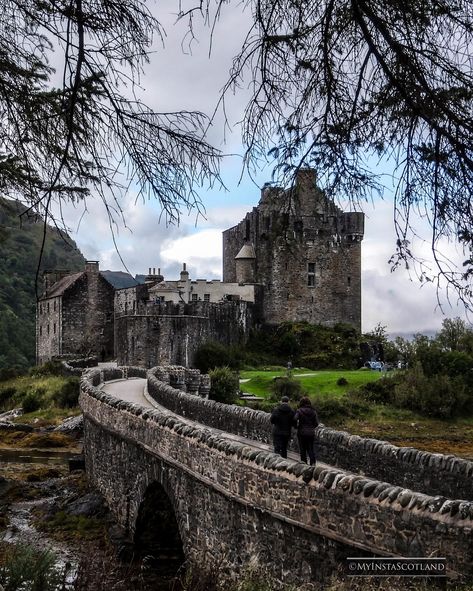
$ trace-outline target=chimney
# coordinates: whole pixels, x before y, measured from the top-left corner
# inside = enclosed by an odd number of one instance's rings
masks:
[[[99,262],[97,261],[85,261],[85,272],[88,274],[98,274],[99,270]]]

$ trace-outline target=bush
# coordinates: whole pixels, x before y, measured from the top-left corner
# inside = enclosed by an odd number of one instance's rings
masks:
[[[337,385],[340,386],[347,386],[348,384],[348,382],[346,378],[344,377],[340,377],[337,381]]]
[[[11,386],[12,387],[5,387],[2,389],[0,389],[0,405],[2,405],[13,398],[16,394],[17,393],[17,389],[15,387]]]
[[[0,583],[7,591],[18,591],[28,589],[39,591],[51,591],[59,589],[64,580],[64,573],[55,567],[56,557],[50,550],[36,550],[34,547],[26,545],[13,545],[6,550],[5,559],[4,563],[0,569]]]
[[[80,378],[69,378],[61,387],[60,389],[54,392],[52,398],[56,405],[62,408],[71,408],[77,406],[80,392]]]
[[[25,414],[37,411],[41,407],[42,399],[42,393],[40,389],[31,391],[26,394],[22,401],[22,407]]]
[[[353,400],[360,400],[376,404],[389,404],[393,403],[396,385],[400,383],[403,378],[399,374],[394,376],[384,377],[375,381],[367,383],[359,387],[357,391],[349,394]]]
[[[3,368],[1,369],[0,370],[0,382],[10,380],[22,375],[23,372],[16,368]]]
[[[444,419],[448,419],[471,412],[473,405],[473,397],[461,379],[452,378],[442,374],[426,377],[420,369],[408,373],[404,382],[396,386],[395,390],[394,403],[397,407],[416,411],[426,416]]]
[[[54,361],[49,361],[44,364],[40,366],[36,366],[30,369],[30,375],[34,377],[38,377],[47,376],[51,375],[60,376],[64,374],[64,368],[62,364],[59,360],[52,360]]]
[[[345,418],[353,418],[366,417],[370,410],[370,406],[366,402],[350,398],[346,396],[335,398],[331,397],[329,398],[320,396],[313,399],[312,401],[318,415],[319,421],[325,424],[328,421],[333,421]]]
[[[275,401],[279,401],[283,396],[287,396],[292,401],[298,401],[303,397],[304,393],[300,382],[288,377],[277,377],[272,382],[270,386],[271,396],[271,400]]]
[[[220,367],[212,370],[209,373],[211,381],[211,387],[209,395],[210,398],[216,401],[230,404],[235,403],[238,397],[239,385],[238,375],[228,367]]]
[[[231,362],[230,356],[227,348],[222,344],[215,342],[209,342],[200,346],[197,350],[194,356],[193,365],[203,373],[208,373],[212,368],[230,366]]]

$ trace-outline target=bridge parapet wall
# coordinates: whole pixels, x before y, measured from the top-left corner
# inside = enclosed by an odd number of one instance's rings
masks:
[[[211,562],[230,561],[237,571],[239,564],[247,562],[258,548],[264,553],[263,560],[277,569],[284,567],[303,580],[319,577],[314,570],[323,568],[322,561],[314,563],[314,550],[323,538],[338,546],[381,555],[426,556],[446,556],[449,570],[471,577],[473,573],[473,549],[471,545],[471,533],[473,525],[473,503],[429,496],[358,475],[349,475],[337,469],[313,468],[228,439],[209,428],[191,425],[167,411],[152,410],[113,397],[93,385],[94,373],[89,372],[82,377],[80,402],[84,413],[86,428],[85,448],[89,475],[104,494],[121,522],[133,529],[144,492],[154,462],[158,462],[161,482],[165,482],[171,472],[193,483],[185,485],[191,493],[186,497],[174,482],[166,485],[175,507],[182,525],[186,556],[193,561],[203,563],[202,548],[207,548]],[[159,390],[178,396],[183,395],[163,383]],[[118,442],[108,451],[104,447],[108,437]],[[287,539],[298,548],[298,553],[288,553]],[[235,544],[235,521],[240,525],[239,540]],[[135,458],[137,448],[146,459],[138,463]],[[129,488],[120,498],[119,487]],[[192,524],[198,522],[199,526],[193,531]],[[192,514],[201,511],[198,519]]]
[[[408,447],[398,447],[387,442],[374,439],[364,438],[325,427],[319,427],[316,431],[316,442],[318,450],[318,458],[325,463],[355,472],[359,472],[373,478],[432,495],[440,495],[450,498],[473,500],[473,462],[450,455],[435,454]],[[155,400],[172,411],[208,426],[228,431],[235,434],[266,443],[271,443],[271,432],[270,415],[264,412],[234,405],[229,405],[210,400],[205,400],[165,386],[159,379],[159,368],[154,368],[148,372],[148,391]],[[294,437],[290,447],[297,452],[297,442]]]

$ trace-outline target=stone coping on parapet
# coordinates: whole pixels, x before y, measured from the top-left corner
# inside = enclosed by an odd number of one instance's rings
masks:
[[[247,462],[262,470],[277,473],[280,477],[300,481],[301,484],[341,491],[345,494],[363,499],[367,503],[382,504],[396,510],[403,510],[432,519],[444,524],[465,528],[470,532],[473,525],[473,502],[459,499],[450,499],[440,496],[432,496],[356,474],[349,474],[336,468],[329,468],[319,465],[312,467],[296,461],[282,458],[273,452],[256,449],[237,441],[232,441],[216,433],[212,429],[200,424],[191,425],[181,419],[178,415],[156,409],[149,409],[135,403],[124,401],[104,392],[92,382],[98,372],[95,368],[83,374],[81,382],[81,392],[82,402],[86,405],[85,396],[89,396],[108,407],[123,411],[147,421],[151,421],[164,428],[168,429],[189,440],[199,441],[207,447],[232,457],[237,461]],[[161,382],[165,389],[175,393],[180,392]],[[105,378],[108,371],[104,370]]]
[[[446,455],[418,450],[411,447],[399,447],[384,441],[352,435],[347,432],[339,431],[324,426],[316,429],[316,439],[320,459],[324,462],[383,481],[388,481],[402,487],[420,491],[429,494],[473,500],[473,462],[451,455]],[[271,442],[271,428],[269,413],[239,406],[224,404],[187,393],[168,386],[165,382],[160,382],[168,388],[160,387],[159,403],[177,413],[206,425],[228,431],[240,436],[269,443]],[[153,396],[153,391],[149,386],[150,382],[159,381],[156,375],[185,369],[173,366],[151,368],[148,373],[148,391]]]

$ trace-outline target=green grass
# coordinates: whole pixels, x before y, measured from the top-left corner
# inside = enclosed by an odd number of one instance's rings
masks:
[[[297,368],[292,371],[292,377],[300,382],[302,387],[309,396],[320,395],[338,397],[343,396],[347,391],[356,389],[362,385],[379,379],[383,374],[379,372],[368,370],[323,370],[317,371]],[[240,385],[240,389],[245,392],[266,398],[270,396],[270,386],[275,377],[287,376],[287,372],[285,368],[277,370],[273,369],[269,371],[259,370],[244,371],[240,372],[240,379],[249,379],[250,381],[244,382]],[[346,379],[348,383],[344,386],[337,385],[337,381],[342,377]]]

